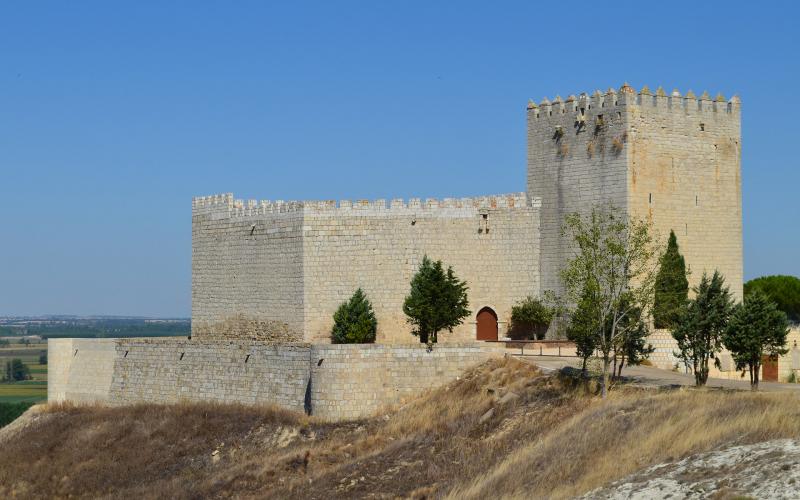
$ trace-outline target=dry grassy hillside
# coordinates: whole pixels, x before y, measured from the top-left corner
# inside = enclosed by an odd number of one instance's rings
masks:
[[[603,402],[567,376],[543,376],[530,365],[510,359],[487,362],[455,382],[405,406],[371,419],[334,425],[276,409],[205,405],[131,407],[127,408],[57,407],[43,409],[0,431],[0,497],[183,498],[214,497],[331,498],[451,497],[456,498],[519,497],[570,498],[654,464],[677,460],[694,453],[772,439],[800,437],[797,396],[785,394],[758,394],[692,390],[660,392],[621,388]]]

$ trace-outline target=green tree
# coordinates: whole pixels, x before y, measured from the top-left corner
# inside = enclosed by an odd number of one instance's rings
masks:
[[[697,386],[705,385],[708,378],[710,360],[719,368],[719,360],[717,355],[722,349],[722,333],[726,329],[733,307],[733,300],[721,274],[716,270],[711,278],[704,273],[698,286],[693,289],[695,296],[682,310],[672,333],[678,344],[679,351],[676,355],[692,368]]]
[[[770,357],[784,355],[789,351],[785,347],[789,330],[786,315],[760,290],[756,289],[746,296],[743,303],[736,306],[722,337],[723,345],[730,351],[738,370],[749,370],[751,389],[758,390],[760,366],[765,355]]]
[[[510,337],[516,339],[534,339],[543,337],[547,330],[553,318],[553,310],[538,299],[531,296],[529,296],[518,302],[512,307],[511,320],[511,327],[509,333]]]
[[[331,334],[332,342],[336,344],[351,343],[374,343],[376,334],[377,322],[371,303],[366,297],[362,289],[358,288],[348,301],[341,304],[333,316],[334,322]]]
[[[39,364],[42,365],[47,365],[47,351],[43,351],[40,353],[39,360]]]
[[[607,394],[612,357],[626,337],[628,330],[638,325],[630,317],[638,311],[649,311],[651,307],[658,259],[649,223],[629,216],[612,205],[593,208],[590,214],[584,215],[574,213],[566,216],[563,233],[572,240],[575,253],[561,273],[568,301],[573,304],[588,301],[587,312],[596,316],[589,324],[594,330],[592,336],[603,362],[602,393],[604,398]]]
[[[650,332],[642,310],[638,307],[632,307],[629,314],[626,315],[622,321],[622,328],[623,334],[620,341],[616,345],[614,357],[614,369],[615,377],[621,377],[623,367],[626,363],[630,366],[638,365],[650,355],[655,350],[653,346],[646,342]]]
[[[676,323],[681,310],[688,298],[689,284],[688,286],[687,272],[684,257],[680,254],[676,236],[673,231],[670,231],[667,248],[660,260],[660,267],[656,278],[653,311],[653,319],[655,328],[672,328]]]
[[[800,278],[784,275],[775,275],[757,278],[749,281],[744,284],[744,293],[745,297],[755,290],[760,290],[776,304],[778,309],[784,312],[790,321],[796,323],[800,323]]]
[[[445,271],[441,260],[433,262],[425,255],[420,267],[411,282],[411,289],[409,295],[404,299],[403,310],[409,323],[413,325],[412,333],[430,346],[437,342],[439,331],[446,330],[451,332],[454,327],[462,323],[463,319],[469,315],[467,292],[468,288],[465,282],[458,279],[455,275],[451,266]]]
[[[597,327],[596,323],[601,314],[597,311],[591,309],[597,305],[591,300],[586,292],[584,297],[580,300],[574,311],[569,316],[569,321],[566,332],[567,339],[575,343],[576,347],[576,353],[582,360],[582,372],[585,376],[587,372],[587,361],[594,354],[597,344],[595,338]]]
[[[30,371],[28,366],[23,363],[21,359],[15,358],[6,363],[6,367],[5,380],[10,382],[28,380],[30,377]]]

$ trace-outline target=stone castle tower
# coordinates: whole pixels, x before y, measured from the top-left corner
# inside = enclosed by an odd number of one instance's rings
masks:
[[[741,299],[743,277],[740,154],[741,147],[740,102],[737,96],[728,101],[719,94],[713,101],[706,92],[699,99],[690,91],[683,97],[677,90],[668,95],[660,88],[653,94],[646,86],[639,94],[626,84],[617,92],[611,88],[604,94],[572,96],[528,104],[528,156],[527,189],[529,196],[541,199],[541,231],[540,254],[541,290],[560,290],[558,272],[567,257],[569,243],[561,238],[560,231],[565,215],[571,212],[586,212],[596,203],[611,202],[634,216],[651,219],[658,236],[664,240],[673,229],[691,272],[690,285],[696,284],[705,270],[710,273],[717,269],[723,274],[733,294]]]

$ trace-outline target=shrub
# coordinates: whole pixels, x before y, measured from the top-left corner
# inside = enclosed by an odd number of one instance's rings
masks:
[[[39,364],[42,365],[47,365],[47,353],[48,352],[44,351],[40,353],[39,360]]]
[[[794,276],[780,275],[774,275],[757,278],[749,281],[744,284],[744,293],[746,297],[756,289],[760,290],[776,304],[778,309],[784,312],[792,323],[800,323],[800,279]]]
[[[511,322],[511,327],[509,332],[509,336],[514,339],[531,339],[542,338],[546,332],[553,318],[553,311],[539,300],[533,297],[529,296],[512,307]]]
[[[331,334],[332,342],[337,344],[352,343],[374,343],[376,334],[377,322],[370,302],[359,287],[348,301],[341,304],[334,315],[334,325]]]
[[[0,402],[0,429],[13,421],[30,408],[34,403],[26,402],[10,403]]]

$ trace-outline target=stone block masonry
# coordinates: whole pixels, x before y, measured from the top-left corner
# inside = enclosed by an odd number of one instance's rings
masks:
[[[675,90],[669,96],[660,88],[653,94],[646,87],[638,93],[625,84],[618,92],[611,88],[605,93],[584,94],[528,105],[528,196],[541,197],[541,288],[560,291],[558,272],[573,250],[560,234],[564,218],[570,212],[586,213],[598,203],[612,203],[632,216],[652,221],[655,230],[665,245],[670,229],[675,232],[682,252],[691,271],[690,283],[695,286],[704,272],[721,271],[737,299],[742,297],[742,250],[740,101],[719,96],[713,99],[705,92],[699,99],[690,91],[684,96]]]
[[[505,348],[496,344],[454,344],[437,346],[429,353],[423,345],[341,345],[273,344],[249,341],[224,341],[160,338],[156,339],[54,339],[48,341],[49,370],[48,401],[126,405],[141,403],[163,404],[204,401],[258,405],[274,405],[331,420],[359,418],[371,415],[387,405],[398,403],[453,380],[467,369],[489,358],[503,355]]]
[[[377,201],[299,202],[239,201],[228,194],[193,199],[192,294],[192,333],[198,339],[329,342],[333,312],[360,286],[372,303],[378,320],[377,340],[381,343],[407,343],[414,340],[402,311],[402,303],[409,290],[410,282],[424,255],[445,261],[468,284],[471,315],[455,332],[441,335],[443,343],[475,340],[475,316],[482,307],[491,307],[499,317],[501,337],[514,302],[539,293],[538,249],[539,201],[522,193],[475,198]]]

